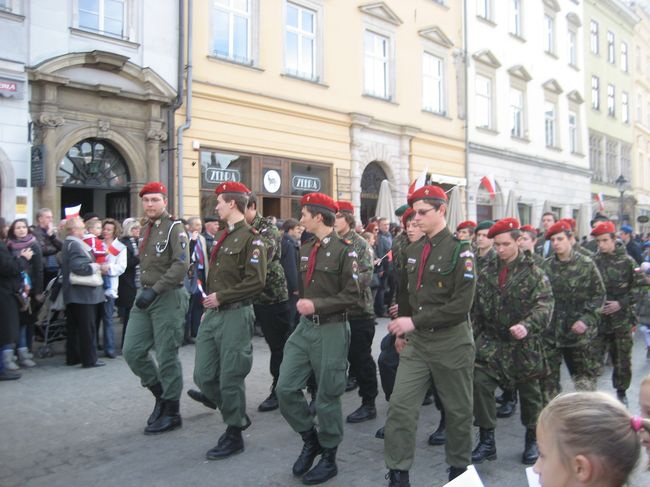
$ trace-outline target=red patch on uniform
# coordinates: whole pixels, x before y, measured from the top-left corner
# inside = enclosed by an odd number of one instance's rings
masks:
[[[474,271],[473,270],[474,265],[472,260],[470,259],[466,259],[465,263],[465,267],[466,271],[470,272]]]

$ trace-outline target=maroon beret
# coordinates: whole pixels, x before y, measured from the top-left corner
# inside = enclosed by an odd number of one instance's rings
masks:
[[[575,231],[576,227],[576,220],[572,218],[564,218],[560,220],[565,222],[570,226],[572,231]]]
[[[301,207],[308,205],[310,206],[321,207],[321,208],[334,213],[338,213],[338,207],[335,201],[329,196],[322,193],[310,193],[305,195],[301,199]]]
[[[491,239],[500,234],[509,232],[515,230],[520,230],[520,225],[519,221],[515,218],[509,218],[511,217],[501,219],[494,224],[490,229],[487,236],[490,240]]]
[[[597,236],[605,234],[614,233],[616,231],[614,223],[610,221],[602,221],[597,224],[594,228],[591,233],[592,236]]]
[[[466,228],[475,229],[477,225],[477,223],[473,221],[469,220],[461,222],[457,225],[456,231],[458,231]]]
[[[142,197],[147,194],[159,193],[167,196],[168,192],[166,187],[163,183],[159,182],[150,182],[145,184],[139,193],[139,196]]]
[[[408,202],[409,206],[413,206],[416,201],[424,199],[428,199],[437,201],[441,203],[446,203],[448,199],[446,194],[442,188],[437,186],[429,185],[420,188],[412,193],[408,198]]]
[[[407,223],[410,218],[415,214],[415,210],[412,210],[414,209],[410,207],[408,208],[407,208],[402,216],[402,220],[401,218],[403,228],[406,228]]]
[[[354,214],[354,207],[352,203],[347,201],[337,201],[338,209],[339,212],[347,212],[353,214]]]
[[[567,219],[562,219],[555,223],[546,231],[545,236],[546,240],[550,239],[555,234],[566,231],[572,231],[571,224]]]
[[[215,188],[215,194],[232,193],[250,194],[251,192],[243,183],[237,182],[224,182],[220,184]]]
[[[538,231],[536,228],[531,225],[523,225],[525,226],[521,226],[520,229],[522,232],[526,232],[531,233],[536,237],[537,237]]]

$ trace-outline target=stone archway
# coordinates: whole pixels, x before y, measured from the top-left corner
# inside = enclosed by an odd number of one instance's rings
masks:
[[[381,183],[384,179],[389,179],[384,169],[384,165],[377,161],[372,161],[365,167],[361,177],[361,181],[360,210],[359,214],[362,222],[366,224],[371,216],[375,216],[376,207]]]
[[[6,155],[4,151],[0,148],[0,214],[6,218],[9,223],[15,218],[16,201],[15,174],[12,163]]]

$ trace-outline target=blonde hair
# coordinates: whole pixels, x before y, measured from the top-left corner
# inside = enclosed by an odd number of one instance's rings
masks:
[[[135,227],[141,227],[141,225],[139,221],[135,218],[129,218],[125,219],[122,225],[122,237],[130,237],[131,235],[131,230]]]
[[[609,395],[599,392],[578,392],[558,395],[540,413],[538,422],[545,430],[550,431],[565,464],[569,464],[571,458],[577,455],[584,455],[588,457],[596,457],[603,467],[600,476],[606,476],[616,485],[623,485],[636,465],[640,455],[640,443],[636,433],[632,428],[630,415],[623,405]]]

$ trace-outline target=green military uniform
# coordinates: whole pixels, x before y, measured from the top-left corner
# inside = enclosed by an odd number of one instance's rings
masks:
[[[385,431],[385,461],[388,469],[408,471],[413,463],[416,431],[420,407],[427,391],[434,381],[446,414],[447,427],[446,460],[452,467],[463,468],[471,463],[472,374],[475,350],[471,327],[468,318],[475,289],[475,265],[469,242],[456,239],[446,227],[430,239],[425,236],[406,248],[406,266],[401,275],[399,315],[411,317],[416,330],[409,334],[407,344],[400,355],[394,389],[391,396]],[[421,263],[425,248],[430,249],[425,261]],[[422,270],[421,282],[418,288],[419,271]]]
[[[141,309],[136,306],[132,308],[123,344],[123,355],[130,368],[141,380],[142,386],[149,387],[159,383],[163,386],[162,399],[176,401],[180,398],[182,390],[182,375],[181,364],[178,358],[178,350],[183,340],[185,316],[188,307],[189,297],[182,285],[189,263],[189,249],[188,238],[181,221],[173,219],[166,211],[156,221],[148,221],[143,229],[144,235],[140,253],[141,283],[142,289],[151,288],[158,294],[152,304],[145,309]],[[150,357],[149,352],[155,350],[156,362]]]
[[[547,357],[551,373],[542,383],[545,404],[561,391],[560,378],[560,367],[564,358],[577,390],[595,390],[597,364],[593,363],[592,341],[597,336],[601,310],[605,297],[605,288],[600,274],[593,261],[588,257],[573,250],[569,261],[562,261],[555,255],[547,259],[544,264],[545,272],[551,282],[555,303],[551,324],[543,334]],[[570,330],[577,320],[584,322],[587,327],[585,334],[579,335]]]
[[[329,235],[320,241],[315,237],[302,245],[300,250],[301,298],[310,299],[315,305],[315,315],[302,316],[298,325],[287,341],[280,370],[280,377],[276,390],[282,415],[296,432],[302,433],[312,430],[315,418],[310,414],[308,405],[302,392],[312,371],[316,377],[318,388],[315,404],[320,428],[317,439],[323,448],[336,448],[343,438],[343,422],[340,397],[344,392],[346,381],[347,357],[350,338],[350,331],[346,313],[360,301],[359,270],[357,255],[350,242],[340,239],[333,230]],[[317,246],[314,270],[311,280],[307,283],[307,277],[311,252]]]
[[[543,350],[542,333],[547,327],[551,318],[554,303],[550,282],[541,269],[521,251],[514,260],[507,264],[499,259],[492,260],[478,277],[475,314],[482,325],[476,340],[476,366],[474,374],[474,412],[477,425],[490,431],[496,427],[496,409],[494,394],[497,385],[515,386],[520,394],[522,423],[529,429],[535,429],[538,415],[542,408],[542,398],[539,379],[547,375],[547,366]],[[517,324],[525,325],[528,335],[521,340],[516,340],[510,333],[510,327]],[[502,271],[508,274],[503,288],[499,284],[499,276]],[[503,271],[505,265],[508,271]]]
[[[593,343],[596,363],[601,366],[605,353],[606,347],[609,346],[613,368],[612,383],[616,390],[624,392],[629,388],[631,380],[631,357],[633,342],[631,330],[637,323],[637,318],[634,310],[635,302],[635,291],[641,284],[641,273],[636,271],[636,262],[628,255],[624,244],[616,242],[615,252],[611,254],[598,252],[594,255],[593,259],[601,274],[605,287],[608,301],[618,301],[622,307],[619,311],[610,315],[603,314],[600,321],[599,332]]]
[[[583,255],[590,258],[593,258],[594,252],[593,252],[584,246],[582,245],[576,240],[575,244],[573,246],[574,251]]]
[[[225,425],[241,428],[248,426],[245,397],[245,379],[252,367],[252,336],[254,321],[252,298],[263,290],[267,272],[267,251],[258,233],[242,220],[215,235],[215,241],[222,243],[211,257],[207,294],[215,293],[219,304],[217,308],[206,309],[196,340],[196,353],[194,373],[194,381],[206,397],[220,409]],[[223,241],[224,231],[228,232]]]
[[[480,256],[477,252],[475,255],[477,272],[476,273],[479,277],[485,270],[488,264],[493,261],[497,259],[497,255],[494,247],[491,247],[487,253],[483,256]],[[473,329],[474,339],[480,333],[481,323],[476,314],[477,304],[478,304],[476,300],[474,300],[471,313],[471,324]],[[502,387],[507,387],[507,385],[502,385]]]
[[[483,268],[498,257],[494,248],[495,247],[491,247],[485,255],[481,256],[477,249],[476,254],[476,262],[478,271],[477,274],[480,274]]]

